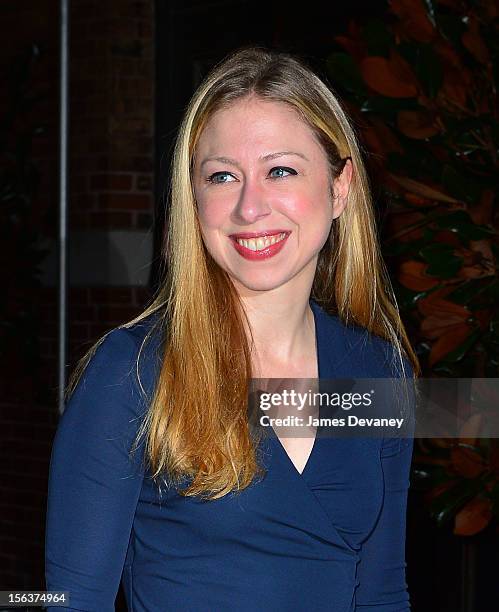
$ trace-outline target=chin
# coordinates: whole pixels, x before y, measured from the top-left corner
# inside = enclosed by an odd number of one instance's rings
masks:
[[[229,275],[232,281],[238,289],[252,291],[256,292],[269,291],[276,289],[290,280],[288,277],[272,278],[258,277],[260,278],[237,277],[228,272]]]

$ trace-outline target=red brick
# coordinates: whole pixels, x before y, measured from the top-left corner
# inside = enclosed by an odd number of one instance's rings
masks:
[[[97,135],[99,136],[93,138],[89,140],[88,145],[88,151],[92,154],[97,154],[106,153],[109,148],[109,139],[101,134]]]
[[[85,192],[87,188],[87,176],[83,175],[75,175],[70,177],[69,182],[71,193],[78,193]]]
[[[152,297],[151,290],[147,287],[134,287],[134,303],[137,305],[138,309],[142,309],[145,305]]]
[[[152,214],[146,213],[137,213],[136,218],[135,227],[138,229],[146,229],[148,230],[152,228],[154,223]]]
[[[90,227],[94,228],[119,229],[131,229],[133,226],[133,220],[132,213],[128,212],[107,211],[105,212],[92,212],[89,218]]]
[[[72,319],[69,331],[70,339],[71,342],[77,342],[86,341],[89,337],[89,321],[81,322],[74,322]],[[71,316],[71,309],[70,314]]]
[[[6,505],[2,504],[0,508],[0,516],[3,521],[18,521],[20,516],[22,515],[22,507],[18,506],[10,505]]]
[[[96,338],[92,338],[86,341],[74,345],[74,346],[70,344],[69,356],[68,361],[69,366],[68,371],[73,373],[77,365],[82,357],[86,354],[93,344]]]
[[[132,187],[132,176],[129,174],[100,174],[91,176],[90,181],[90,189],[96,191],[129,191]]]
[[[152,208],[152,198],[150,195],[142,194],[121,194],[105,193],[99,195],[99,207],[102,209],[141,210],[146,210]]]
[[[70,297],[70,301],[74,301],[80,304],[87,304],[89,297],[89,290],[85,287],[71,287],[69,290]]]
[[[56,304],[57,302],[57,289],[54,287],[42,287],[40,290],[41,295],[44,302],[45,303],[49,303]]]
[[[79,0],[71,5],[70,172],[69,187],[71,198],[70,229],[97,228],[126,229],[149,224],[154,206],[153,187],[154,69],[152,34],[154,20],[152,0],[108,0],[103,3],[96,0]],[[43,585],[43,523],[48,465],[57,420],[57,293],[55,288],[42,288],[34,299],[39,303],[43,324],[40,335],[44,359],[37,375],[32,375],[32,390],[24,378],[12,379],[15,396],[10,407],[4,402],[6,440],[2,450],[11,456],[2,466],[22,489],[15,491],[11,480],[12,507],[19,510],[5,519],[12,527],[12,538],[0,540],[0,584],[7,588],[26,583]],[[44,117],[48,133],[34,141],[33,157],[41,176],[40,195],[34,201],[34,217],[38,228],[55,237],[55,229],[43,222],[42,211],[52,210],[58,194],[57,166],[58,26],[57,3],[52,0],[40,0],[34,3],[5,0],[0,7],[2,29],[7,49],[15,49],[35,39],[40,41],[44,51],[32,74],[33,91],[49,91],[48,99],[38,106],[31,118]],[[109,288],[108,301],[102,300],[101,321],[91,324],[96,297],[88,288],[70,288],[70,347],[74,356],[81,356],[100,335],[114,326],[117,318],[133,319],[150,296],[147,288]],[[135,198],[96,199],[99,191],[132,191],[137,192],[124,194]],[[103,183],[91,182],[92,175],[106,175],[109,171],[117,174]],[[4,68],[12,63],[13,51],[0,60]],[[41,388],[39,405],[32,401],[37,383]],[[81,337],[80,348],[75,348],[77,334]],[[22,395],[15,393],[20,386],[27,392]],[[18,466],[23,478],[18,480]]]
[[[56,346],[55,342],[51,339],[41,338],[40,341],[41,349],[41,353],[44,359],[51,357],[55,358],[56,354]]]
[[[73,211],[83,211],[92,210],[96,208],[96,198],[95,194],[89,193],[81,193],[70,196],[70,205]]]
[[[153,178],[151,174],[138,174],[135,178],[135,189],[139,191],[152,191],[153,187]]]
[[[120,324],[131,319],[136,317],[139,314],[135,305],[123,306],[104,304],[98,305],[98,320],[113,323]]]
[[[140,21],[138,24],[138,35],[140,38],[147,37],[147,38],[152,37],[153,33],[153,25],[152,21]]]
[[[93,321],[95,317],[95,310],[93,306],[83,305],[77,305],[70,307],[69,312],[71,321],[80,322],[84,322]]]
[[[78,22],[90,20],[94,19],[99,10],[102,10],[102,4],[93,0],[79,0],[78,2],[72,3],[71,14],[72,19]]]
[[[106,322],[106,323],[98,323],[91,325],[91,333],[92,337],[95,341],[110,331],[115,327],[114,325]]]
[[[132,303],[133,298],[132,287],[94,287],[90,289],[91,299],[93,303],[102,304],[127,304]]]
[[[133,164],[137,171],[144,172],[151,172],[153,169],[153,162],[152,157],[134,157]]]

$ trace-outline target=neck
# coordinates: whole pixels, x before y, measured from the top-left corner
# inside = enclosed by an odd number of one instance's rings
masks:
[[[250,324],[253,339],[252,354],[258,371],[264,362],[272,367],[285,369],[288,364],[299,363],[311,350],[315,341],[315,329],[314,316],[309,303],[309,293],[299,296],[294,295],[292,299],[283,299],[282,293],[277,292],[262,292],[258,296],[246,297],[240,296]],[[248,336],[251,343],[251,335]]]

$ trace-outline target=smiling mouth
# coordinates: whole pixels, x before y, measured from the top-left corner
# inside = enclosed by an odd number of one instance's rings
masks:
[[[265,249],[272,245],[282,241],[286,238],[287,234],[286,232],[283,232],[272,236],[253,238],[249,238],[245,239],[241,238],[234,238],[235,242],[248,249],[252,251],[260,251]]]

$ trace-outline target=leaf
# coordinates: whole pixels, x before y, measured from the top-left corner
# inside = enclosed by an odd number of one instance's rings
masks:
[[[482,430],[483,420],[483,415],[480,413],[474,413],[468,418],[462,426],[459,433],[460,434],[459,441],[461,443],[471,445],[473,446],[477,444],[477,439],[479,435]]]
[[[464,46],[472,55],[477,61],[483,64],[488,64],[490,57],[488,49],[481,35],[478,21],[472,14],[469,18],[468,26],[468,30],[462,34],[461,39]]]
[[[487,290],[488,286],[482,279],[469,279],[460,286],[458,287],[450,294],[448,296],[451,301],[456,302],[463,305],[468,303],[482,292]]]
[[[418,181],[406,177],[390,174],[390,178],[407,189],[407,190],[420,195],[431,200],[454,203],[458,203],[458,200],[455,199],[436,189]]]
[[[425,483],[433,481],[433,471],[427,468],[417,467],[412,467],[412,476],[419,482],[423,482]],[[413,481],[411,477],[411,484]]]
[[[427,274],[443,278],[453,278],[461,268],[463,261],[461,257],[455,255],[454,248],[450,245],[439,243],[434,243],[426,246],[419,251],[420,255],[430,264],[426,271]]]
[[[414,307],[418,299],[419,299],[426,294],[423,292],[415,292],[408,289],[404,287],[397,283],[396,286],[396,291],[397,301],[402,312],[414,308]]]
[[[416,80],[407,63],[398,56],[388,59],[381,57],[367,57],[361,62],[360,69],[361,74],[366,84],[372,89],[378,93],[391,98],[406,98],[415,97],[418,93],[418,89]]]
[[[492,502],[492,506],[491,509],[494,517],[495,515],[496,519],[499,519],[499,499],[498,501],[497,499]]]
[[[394,131],[383,121],[379,118],[372,115],[369,119],[369,124],[364,132],[369,131],[376,133],[376,138],[378,142],[376,150],[380,152],[391,152],[404,153],[404,150]]]
[[[434,28],[436,26],[435,17],[435,8],[436,10],[435,3],[439,0],[424,0],[424,3],[426,8],[427,16],[431,23]]]
[[[464,322],[461,317],[453,316],[455,317],[444,318],[441,314],[437,312],[426,317],[421,323],[421,332],[425,338],[429,338],[435,340],[460,328]],[[418,302],[418,306],[427,299],[425,297]]]
[[[462,6],[460,0],[435,0],[437,4],[449,7],[455,10],[456,11],[461,11]]]
[[[481,334],[481,330],[477,329],[471,333],[467,338],[464,329],[462,331],[461,337],[464,341],[451,351],[444,356],[444,361],[453,363],[461,361],[468,352],[471,347],[477,340]],[[442,340],[441,337],[436,344]],[[440,355],[438,359],[439,361],[442,357]],[[430,356],[430,362],[431,360],[431,354]]]
[[[439,449],[451,449],[454,445],[455,443],[453,439],[447,438],[432,438],[431,440],[430,438],[431,445],[430,449],[433,447]]]
[[[412,260],[401,263],[400,268],[399,267],[398,280],[402,285],[414,291],[425,291],[434,287],[438,284],[438,281],[432,278],[426,276],[426,272],[427,264]]]
[[[432,47],[437,54],[443,67],[443,71],[444,73],[451,69],[460,69],[462,65],[462,59],[455,49],[448,41],[443,38],[434,41]]]
[[[478,480],[465,479],[460,481],[453,487],[445,491],[431,502],[430,509],[430,514],[440,527],[449,520],[450,520],[461,507],[481,491],[483,486],[482,482]]]
[[[424,139],[429,138],[437,134],[441,131],[440,125],[436,122],[434,117],[427,111],[400,111],[397,115],[397,127],[402,133],[410,138],[419,139]]]
[[[430,367],[444,358],[457,348],[469,337],[473,330],[471,326],[467,324],[457,324],[453,326],[446,326],[446,331],[440,335],[434,344],[432,345],[428,361]]]
[[[469,80],[466,75],[468,74],[465,69],[449,68],[444,72],[442,85],[437,95],[436,99],[438,104],[446,109],[450,103],[449,113],[456,113],[456,107],[459,109],[465,108],[467,104],[467,97],[469,89]]]
[[[486,226],[478,225],[473,224],[471,217],[465,210],[459,210],[441,216],[436,218],[435,223],[440,227],[454,232],[467,242],[468,240],[477,241],[495,234],[495,230]]]
[[[492,222],[493,209],[495,194],[492,189],[486,189],[482,191],[479,203],[474,205],[469,208],[469,213],[473,222],[478,225],[485,225]]]
[[[367,90],[363,81],[358,67],[350,55],[339,52],[331,54],[326,61],[326,69],[329,77],[336,86],[340,86],[354,93],[366,94]]]
[[[367,55],[367,46],[362,37],[361,27],[352,19],[348,23],[347,35],[339,35],[334,37],[334,40],[341,46],[354,58],[356,62],[360,62],[361,59]]]
[[[403,43],[398,46],[400,52],[411,65],[427,96],[432,99],[436,97],[441,87],[443,80],[443,70],[441,61],[432,44],[418,43],[420,44],[408,43]]]
[[[421,42],[430,42],[436,35],[435,30],[428,16],[425,8],[421,0],[390,0],[389,5],[392,12],[399,17],[405,33],[414,39]]]
[[[446,299],[453,290],[453,286],[446,286],[436,290],[423,299],[418,304],[418,308],[421,313],[426,316],[435,316],[440,318],[444,324],[452,325],[466,321],[472,314],[465,305],[457,304],[452,301]]]
[[[380,19],[370,19],[364,27],[364,36],[367,43],[367,50],[369,55],[374,56],[381,56],[388,57],[390,49],[394,43],[394,36],[388,29],[384,21]]]
[[[442,495],[444,493],[450,490],[455,486],[458,481],[455,479],[453,480],[449,480],[440,483],[436,485],[427,491],[425,495],[425,501],[428,503]]]
[[[468,502],[455,516],[455,524],[453,532],[455,535],[470,536],[480,532],[489,524],[492,517],[492,507],[490,499],[485,498],[477,496]]]
[[[489,462],[491,470],[499,477],[499,446],[492,449],[490,455]],[[497,499],[499,503],[499,482],[496,489],[497,493]]]
[[[412,210],[408,212],[402,212],[390,215],[387,221],[386,227],[390,238],[386,243],[386,248],[399,249],[399,255],[408,250],[411,257],[416,250],[419,243],[423,247],[427,242],[424,238],[422,229],[420,225],[426,216],[421,212]],[[405,194],[406,199],[411,194]]]
[[[442,184],[449,192],[462,200],[464,199],[470,203],[476,203],[480,201],[482,190],[483,189],[482,185],[459,172],[449,165],[445,165],[442,174]]]
[[[455,233],[450,230],[444,229],[435,232],[432,238],[432,241],[439,244],[448,245],[453,247],[457,249],[461,248],[462,244],[458,237]]]
[[[416,98],[392,98],[376,95],[374,95],[364,101],[361,106],[360,109],[362,113],[374,113],[382,116],[383,117],[390,117],[402,109],[411,110],[418,110],[420,106]]]
[[[459,6],[457,9],[457,15],[448,14],[437,14],[437,27],[439,31],[455,48],[459,48],[461,40],[461,37],[465,30],[465,26],[462,22],[461,16],[462,14],[462,10]]]
[[[456,473],[465,478],[477,478],[486,468],[486,463],[481,455],[473,449],[456,445],[451,450],[450,454],[452,465]]]

